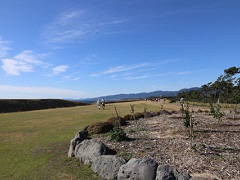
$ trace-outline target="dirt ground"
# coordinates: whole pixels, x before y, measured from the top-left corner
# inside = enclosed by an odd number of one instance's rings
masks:
[[[96,138],[104,143],[109,147],[119,152],[131,153],[135,158],[141,158],[145,157],[153,159],[160,164],[169,164],[176,167],[181,172],[187,172],[195,179],[240,179],[240,118],[239,114],[233,121],[231,114],[226,114],[222,119],[222,124],[218,124],[216,119],[209,115],[204,113],[197,113],[193,114],[194,124],[194,134],[195,138],[191,141],[189,137],[189,130],[184,127],[181,113],[170,115],[163,115],[142,119],[135,121],[130,121],[127,126],[123,127],[125,131],[130,139],[129,141],[116,142],[108,141],[107,136],[98,136]]]

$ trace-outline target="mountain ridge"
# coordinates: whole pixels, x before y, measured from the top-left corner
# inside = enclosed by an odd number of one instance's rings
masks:
[[[83,99],[81,100],[88,101],[96,101],[98,99],[104,99],[108,101],[116,101],[130,99],[142,99],[152,97],[173,97],[177,95],[179,93],[188,91],[193,90],[197,90],[200,88],[198,87],[193,87],[191,88],[187,88],[181,89],[178,91],[164,91],[160,90],[149,92],[134,93],[124,94],[124,93],[113,95],[101,96],[93,98],[89,98]]]

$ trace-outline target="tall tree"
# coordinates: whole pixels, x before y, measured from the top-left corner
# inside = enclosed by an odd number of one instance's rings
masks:
[[[229,92],[230,94],[232,90],[233,90],[236,77],[233,77],[237,74],[240,73],[240,68],[238,68],[234,66],[232,67],[231,67],[227,69],[224,70],[225,75],[224,76],[226,84],[226,101],[228,104],[229,100]]]

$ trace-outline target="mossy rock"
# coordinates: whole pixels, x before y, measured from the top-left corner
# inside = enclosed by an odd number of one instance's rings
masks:
[[[89,134],[95,134],[106,133],[113,129],[113,125],[111,123],[107,122],[97,122],[95,123],[94,123],[87,128],[87,130]]]
[[[118,117],[118,118],[117,120],[117,117],[110,117],[112,118],[110,118],[106,121],[114,126],[117,126],[118,125],[118,121],[119,121],[119,122],[121,126],[126,125],[126,121],[121,117]]]

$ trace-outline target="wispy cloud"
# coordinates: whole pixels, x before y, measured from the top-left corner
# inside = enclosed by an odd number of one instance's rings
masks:
[[[65,65],[60,65],[62,66],[59,66],[52,68],[53,75],[59,75],[61,73],[65,72],[69,67]]]
[[[64,89],[48,87],[32,87],[14,86],[4,85],[0,85],[0,92],[1,94],[5,94],[7,93],[9,97],[7,98],[11,98],[11,94],[16,93],[18,93],[20,99],[21,98],[30,98],[28,97],[35,98],[79,98],[84,96],[86,94],[84,92],[68,89]]]
[[[92,54],[88,56],[81,60],[80,59],[80,64],[85,65],[95,65],[99,64],[98,56],[96,54]]]
[[[47,66],[49,65],[41,60],[41,59],[46,57],[46,55],[42,54],[37,54],[30,50],[27,50],[23,51],[12,58],[6,58],[2,59],[2,64],[1,68],[9,75],[19,75],[22,73],[30,72],[34,71],[35,66]]]
[[[128,71],[144,67],[148,65],[148,63],[141,63],[143,64],[133,65],[132,66],[130,65],[128,66],[124,65],[110,68],[105,71],[99,73],[93,74],[90,76],[97,77],[101,75],[108,74],[117,73],[121,72]]]
[[[158,77],[162,76],[173,75],[173,73],[171,72],[164,72],[166,73],[161,73],[151,74],[147,74],[139,76],[135,76],[125,77],[122,79],[127,80],[131,80],[144,79],[154,77]]]
[[[6,56],[11,49],[9,46],[9,44],[12,42],[3,40],[1,36],[0,37],[0,58],[2,58]]]
[[[82,41],[88,38],[92,38],[98,34],[108,33],[113,30],[111,28],[117,25],[125,23],[125,22],[129,20],[122,18],[113,18],[105,17],[105,15],[101,14],[97,14],[86,11],[80,10],[76,10],[78,11],[71,11],[65,12],[63,13],[59,16],[50,24],[46,28],[44,34],[46,41],[47,44],[57,44],[62,43],[77,42]]]
[[[69,75],[67,75],[63,77],[65,80],[76,81],[82,78],[78,75],[78,72],[74,73],[73,73]]]

